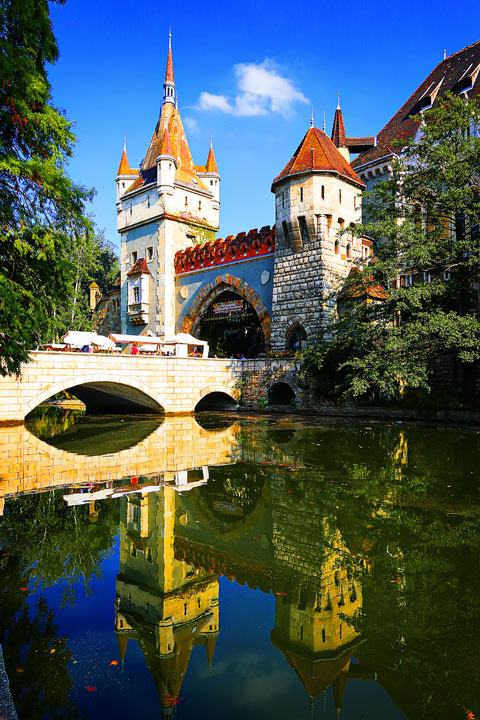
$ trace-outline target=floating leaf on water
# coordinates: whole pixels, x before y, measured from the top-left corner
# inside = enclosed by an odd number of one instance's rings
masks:
[[[97,691],[97,688],[94,686],[87,686],[86,689],[88,692],[93,692]]]

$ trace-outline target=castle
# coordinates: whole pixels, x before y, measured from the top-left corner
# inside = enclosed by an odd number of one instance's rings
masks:
[[[116,178],[117,223],[121,238],[121,328],[124,333],[172,337],[179,330],[209,340],[212,350],[222,354],[238,353],[253,357],[273,351],[293,350],[318,339],[325,317],[331,310],[328,299],[338,279],[347,275],[354,261],[371,253],[371,241],[352,236],[347,229],[361,220],[361,196],[365,186],[350,165],[341,109],[336,109],[333,140],[324,132],[311,125],[292,158],[273,181],[272,190],[275,196],[275,225],[216,240],[215,235],[219,228],[220,178],[211,142],[205,165],[194,165],[177,105],[170,37],[161,110],[141,168],[130,168],[125,146]],[[373,146],[373,139],[348,139],[352,146],[363,148]]]
[[[311,124],[293,156],[272,182],[271,190],[275,196],[275,224],[215,240],[219,227],[220,177],[211,141],[205,165],[194,164],[177,105],[170,36],[161,110],[143,162],[138,170],[130,167],[125,146],[116,178],[117,225],[121,238],[121,329],[123,333],[170,337],[182,331],[208,341],[212,351],[220,356],[234,355],[249,357],[294,350],[319,341],[326,318],[335,310],[335,295],[357,260],[362,262],[372,254],[372,240],[356,236],[351,230],[362,220],[362,192],[392,174],[393,140],[414,138],[419,127],[418,113],[440,99],[446,91],[479,94],[480,42],[442,61],[376,137],[351,138],[346,135],[341,108],[337,105],[331,137]],[[350,153],[358,155],[350,164]]]

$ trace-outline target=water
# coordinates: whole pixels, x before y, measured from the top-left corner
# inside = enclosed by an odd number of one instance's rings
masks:
[[[478,465],[480,434],[477,430],[391,424],[326,422],[316,419],[273,416],[247,417],[213,414],[176,418],[86,418],[77,411],[47,410],[28,420],[27,427],[0,428],[0,639],[19,720],[41,719],[220,718],[383,720],[432,718],[450,720],[480,717],[479,641],[480,595],[480,473]]]

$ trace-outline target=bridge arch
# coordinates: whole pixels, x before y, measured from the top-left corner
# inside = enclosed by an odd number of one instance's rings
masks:
[[[139,381],[119,383],[112,381],[112,375],[107,375],[103,373],[94,373],[75,377],[68,377],[57,383],[47,385],[37,394],[26,402],[24,408],[24,416],[44,401],[63,391],[70,391],[83,401],[90,400],[85,404],[95,404],[94,395],[100,396],[109,396],[111,404],[128,411],[129,406],[140,408],[151,412],[160,413],[168,411],[168,404],[164,397],[150,387]]]
[[[207,408],[198,407],[202,401],[207,401],[210,395],[214,405],[216,400],[218,401],[218,409],[235,409],[237,406],[238,402],[235,396],[235,390],[231,387],[218,385],[220,386],[211,386],[204,389],[200,392],[197,395],[194,399],[194,411]],[[225,402],[222,408],[220,407],[222,403],[221,402],[222,396]]]
[[[203,312],[212,302],[217,297],[227,290],[230,290],[242,297],[253,307],[257,315],[264,335],[265,343],[265,348],[268,354],[271,346],[271,319],[267,308],[258,293],[243,280],[228,273],[217,276],[203,287],[192,302],[182,323],[181,332],[194,333],[194,328],[198,324]]]

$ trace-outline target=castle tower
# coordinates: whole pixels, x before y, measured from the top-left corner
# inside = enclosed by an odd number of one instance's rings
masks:
[[[143,161],[136,175],[126,173],[126,149],[117,178],[117,228],[121,235],[121,288],[122,332],[165,336],[175,335],[175,281],[174,258],[177,251],[196,244],[214,240],[219,224],[219,175],[212,149],[206,167],[195,169],[177,105],[177,95],[174,76],[170,33],[161,111]],[[143,258],[147,264],[150,278],[145,295],[140,297],[133,290],[131,271],[137,262]]]
[[[272,191],[275,195],[276,245],[273,285],[272,318],[272,349],[276,351],[293,350],[318,342],[327,317],[336,308],[331,295],[339,290],[354,261],[362,257],[362,239],[353,237],[348,228],[361,221],[361,193],[365,186],[356,174],[340,150],[324,132],[312,126],[307,132],[290,161],[272,183]],[[339,133],[343,126],[339,115]]]

